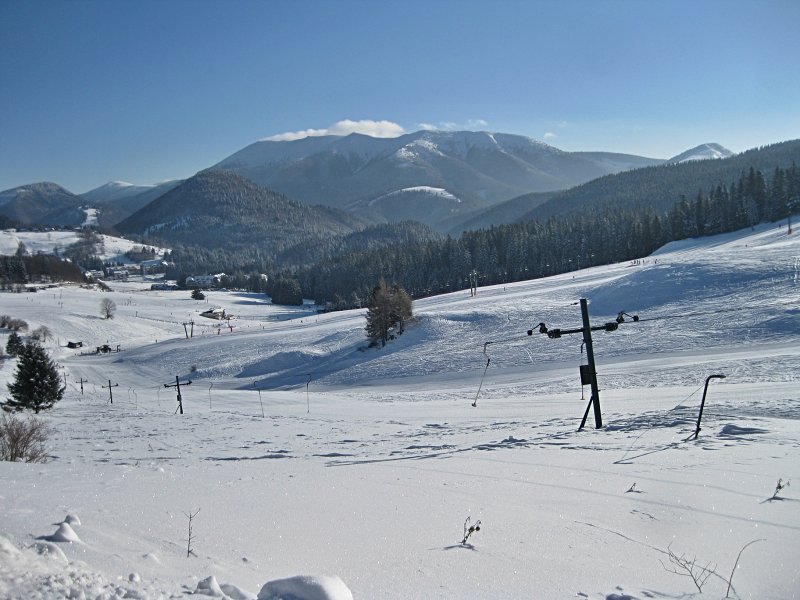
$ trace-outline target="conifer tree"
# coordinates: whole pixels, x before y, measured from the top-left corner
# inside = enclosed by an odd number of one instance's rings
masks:
[[[9,336],[7,342],[5,352],[12,356],[17,356],[24,348],[24,343],[18,333],[14,331],[12,331]]]
[[[12,398],[3,404],[3,409],[7,411],[18,411],[26,409],[31,409],[36,413],[50,408],[58,401],[62,399],[65,390],[55,364],[49,357],[46,352],[37,342],[29,341],[18,356],[17,365],[14,382],[7,385]]]
[[[368,309],[366,315],[366,333],[371,342],[371,345],[376,345],[380,342],[383,347],[388,339],[388,333],[390,317],[390,294],[385,280],[381,278],[372,290],[368,303]]]
[[[412,302],[410,297],[403,288],[396,284],[390,289],[381,277],[373,289],[369,299],[366,317],[367,323],[365,329],[372,346],[380,343],[383,348],[389,338],[389,333],[392,328],[399,325],[399,333],[402,333],[405,321],[412,316]]]

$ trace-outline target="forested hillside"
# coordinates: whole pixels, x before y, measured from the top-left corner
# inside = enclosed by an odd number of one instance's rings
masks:
[[[443,237],[429,227],[413,221],[370,226],[347,234],[315,238],[311,243],[306,237],[274,255],[256,244],[233,251],[225,248],[210,249],[194,245],[177,244],[164,258],[174,264],[167,271],[167,277],[182,281],[186,276],[199,273],[225,272],[232,276],[231,284],[261,291],[262,284],[256,279],[251,279],[249,275],[282,271],[291,273],[297,268],[325,260],[335,260],[340,256],[352,254],[368,255],[388,246],[405,246],[439,240]]]
[[[791,207],[800,211],[800,177],[794,156],[800,153],[800,141],[774,145],[730,158],[647,168],[602,179],[554,197],[529,214],[556,212],[549,216],[465,232],[456,237],[445,237],[414,221],[365,227],[335,208],[302,206],[231,173],[206,171],[182,184],[121,224],[121,228],[168,240],[174,247],[168,258],[174,263],[167,276],[180,279],[193,273],[228,272],[230,284],[265,291],[263,281],[253,275],[268,273],[273,281],[282,281],[296,294],[338,307],[353,306],[363,301],[379,278],[399,284],[416,297],[467,288],[469,274],[475,269],[480,285],[535,278],[645,256],[667,242],[688,237],[710,235],[785,218]],[[586,191],[607,190],[599,201],[587,201]],[[519,198],[510,210],[518,210],[525,198]],[[693,186],[691,195],[679,192]]]
[[[729,158],[713,160],[702,160],[648,167],[606,176],[556,194],[548,201],[534,208],[519,220],[542,219],[590,208],[599,209],[611,205],[623,208],[650,207],[659,213],[669,210],[681,196],[694,197],[700,190],[707,191],[719,185],[729,185],[751,169],[770,174],[776,167],[789,168],[794,164],[800,164],[800,140],[793,140],[747,151]]]
[[[0,193],[0,215],[21,223],[54,226],[80,226],[85,220],[85,211],[78,209],[84,203],[83,199],[60,186],[51,182],[40,182],[11,189]]]
[[[351,233],[364,225],[358,219],[344,212],[326,207],[306,206],[257,185],[233,173],[207,170],[199,173],[163,195],[117,225],[119,232],[137,234],[164,241],[170,244],[198,245],[210,250],[238,251],[255,249],[266,257],[272,258],[301,241],[315,243],[331,235]]]
[[[371,284],[380,277],[401,285],[416,297],[467,288],[470,271],[476,269],[480,285],[529,279],[566,272],[590,266],[629,260],[645,256],[669,241],[736,230],[762,222],[786,218],[790,209],[800,211],[800,168],[794,165],[787,169],[775,168],[769,176],[752,167],[730,185],[720,184],[701,191],[692,199],[681,197],[668,211],[660,213],[650,207],[632,209],[610,205],[549,219],[544,222],[533,220],[465,233],[457,239],[450,238],[426,243],[387,247],[375,252],[351,254],[324,261],[295,273],[306,296],[321,302],[335,298],[366,297]]]
[[[64,281],[81,282],[85,280],[83,273],[79,267],[71,262],[52,255],[37,254],[32,256],[21,255],[7,256],[0,256],[0,289],[6,289],[12,286],[18,286],[33,282],[60,282]]]

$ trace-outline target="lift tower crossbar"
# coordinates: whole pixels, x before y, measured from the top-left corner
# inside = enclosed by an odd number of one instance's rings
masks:
[[[181,384],[179,380],[179,376],[176,375],[175,384],[163,384],[165,388],[175,387],[177,392],[177,400],[180,414],[184,414],[183,412],[182,399],[180,387]],[[184,385],[191,385],[192,381],[190,380],[186,382],[185,381]]]
[[[583,327],[571,329],[548,329],[543,323],[539,323],[539,333],[545,333],[550,339],[556,339],[564,335],[581,333],[587,352],[588,363],[586,372],[582,368],[582,384],[585,376],[591,387],[591,398],[581,421],[580,430],[584,427],[589,413],[589,409],[593,407],[594,411],[595,426],[599,429],[603,426],[600,406],[599,393],[591,333],[593,331],[605,331],[609,332],[617,330],[620,322],[624,322],[623,313],[619,315],[616,322],[611,322],[598,326],[591,326],[588,311],[588,303],[586,299],[580,299]],[[633,321],[638,321],[638,316],[633,316]],[[533,330],[529,330],[527,334],[532,335]]]

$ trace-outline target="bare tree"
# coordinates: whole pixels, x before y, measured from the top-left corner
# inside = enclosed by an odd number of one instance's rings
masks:
[[[17,461],[32,463],[45,463],[48,457],[45,445],[51,431],[45,422],[36,418],[21,418],[11,414],[3,414],[0,424],[0,460]]]
[[[100,307],[100,312],[102,316],[106,319],[112,319],[116,311],[116,305],[114,301],[106,297],[101,300]]]
[[[54,336],[52,332],[47,326],[43,325],[36,329],[31,332],[31,337],[35,340],[45,342]]]
[[[690,577],[700,593],[702,593],[702,587],[712,574],[716,574],[715,571],[716,565],[712,566],[710,562],[704,566],[698,564],[696,558],[689,558],[685,555],[678,556],[668,546],[668,555],[670,566],[665,565],[662,561],[662,565],[666,571],[682,576]]]
[[[193,548],[193,543],[196,538],[193,532],[193,521],[194,519],[200,511],[200,507],[193,513],[184,513],[188,520],[188,527],[187,550],[187,558],[193,555],[197,556]]]

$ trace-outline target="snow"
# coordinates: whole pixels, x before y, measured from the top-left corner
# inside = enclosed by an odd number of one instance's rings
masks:
[[[29,253],[34,254],[41,252],[51,255],[56,247],[62,249],[76,242],[78,238],[76,231],[58,231],[36,232],[18,231],[14,229],[0,230],[0,255],[12,255],[16,253],[19,243],[23,242]]]
[[[106,202],[110,200],[117,200],[138,194],[146,191],[157,186],[155,185],[139,185],[124,181],[112,181],[81,194],[90,202]]]
[[[82,225],[83,227],[94,226],[98,225],[98,212],[96,208],[85,208],[86,217],[84,222]]]
[[[720,145],[715,143],[706,143],[698,146],[670,159],[670,162],[679,163],[700,160],[727,158],[734,155],[734,153]]]
[[[339,577],[324,576],[320,577],[298,576],[269,582],[259,591],[258,600],[326,600],[330,599],[345,600],[353,600],[352,594]]]
[[[316,314],[312,307],[279,307],[252,293],[211,291],[206,301],[191,300],[187,291],[148,291],[144,282],[112,282],[112,293],[69,286],[33,294],[0,293],[0,312],[51,328],[57,338],[46,343],[68,381],[64,400],[40,416],[52,429],[48,464],[0,463],[0,598],[290,598],[307,600],[322,598],[722,598],[733,571],[733,598],[795,598],[800,588],[800,516],[797,491],[800,424],[800,238],[772,225],[712,238],[673,243],[648,258],[538,280],[482,288],[414,301],[416,322],[383,349],[365,348],[363,311]],[[550,329],[581,327],[578,298],[588,298],[593,325],[613,321],[621,309],[631,316],[615,332],[593,332],[604,428],[577,430],[590,393],[580,385],[578,365],[586,360],[579,335],[552,339],[526,330],[544,321]],[[700,594],[690,579],[670,572],[669,552],[714,569]],[[237,317],[228,326],[198,317],[208,306],[222,306]],[[727,375],[709,384],[699,436],[693,439],[704,382],[710,374]],[[116,301],[115,319],[101,319],[98,306],[105,296]],[[13,378],[14,362],[0,362],[0,388]],[[466,518],[482,527],[461,544]],[[96,355],[88,351],[106,342],[122,351]],[[177,414],[175,382],[180,377],[184,414]],[[84,340],[87,347],[70,351],[66,340]],[[778,478],[791,483],[773,497]]]
[[[0,230],[0,255],[12,255],[16,253],[19,243],[23,242],[29,254],[53,254],[57,249],[61,252],[68,246],[77,242],[79,232],[75,230],[63,231],[56,230],[50,231],[24,231],[12,229]],[[129,264],[133,262],[126,257],[125,253],[135,248],[139,248],[143,245],[123,238],[100,234],[99,236],[102,241],[102,248],[98,255],[102,260]],[[166,249],[153,246],[158,254],[162,256]]]
[[[406,193],[424,193],[457,203],[461,203],[460,199],[449,192],[446,189],[429,186],[414,186],[397,190],[396,190],[373,199],[369,201],[368,206],[372,206],[382,200]]]

